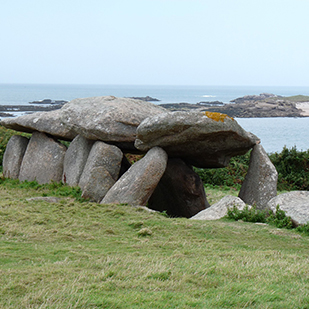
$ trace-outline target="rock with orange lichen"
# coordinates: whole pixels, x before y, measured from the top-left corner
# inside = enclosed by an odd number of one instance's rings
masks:
[[[246,131],[232,118],[224,114],[208,112],[187,112],[177,111],[161,114],[147,118],[137,127],[137,138],[135,142],[135,147],[142,151],[147,151],[153,147],[158,146],[164,149],[170,157],[181,158],[188,164],[198,167],[206,168],[223,167],[227,165],[231,157],[245,153],[255,145],[259,143],[259,138],[251,133]]]

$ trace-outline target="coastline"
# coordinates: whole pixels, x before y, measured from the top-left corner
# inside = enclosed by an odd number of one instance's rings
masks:
[[[195,104],[193,103],[169,103],[157,104],[160,100],[149,96],[143,97],[134,97],[134,99],[150,102],[155,102],[155,104],[163,107],[170,111],[188,111],[192,110],[204,112],[206,111],[222,113],[234,118],[259,118],[282,117],[309,117],[309,96],[303,96],[301,95],[289,97],[278,96],[273,94],[263,93],[259,95],[248,95],[234,99],[229,103],[225,103],[217,101],[203,101]],[[59,104],[40,104],[18,105],[0,105],[0,117],[14,117],[18,115],[39,112],[50,111],[59,109],[67,102],[63,101]]]
[[[301,103],[296,103],[296,108],[300,110],[301,110],[301,115],[304,117],[309,117],[309,102],[303,102]]]

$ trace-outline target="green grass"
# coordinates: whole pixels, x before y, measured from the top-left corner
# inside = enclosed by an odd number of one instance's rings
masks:
[[[309,96],[300,95],[296,95],[294,96],[284,97],[290,101],[295,102],[309,102]]]
[[[74,199],[75,192],[64,186],[36,186],[32,183],[23,185],[3,180],[0,186],[0,308],[273,308],[308,308],[309,298],[309,238],[288,230],[278,229],[270,226],[224,220],[214,221],[194,221],[178,218],[168,218],[163,215],[124,205],[102,205]],[[61,197],[58,203],[27,199],[31,197],[51,195]],[[212,189],[208,188],[208,194],[212,195]]]

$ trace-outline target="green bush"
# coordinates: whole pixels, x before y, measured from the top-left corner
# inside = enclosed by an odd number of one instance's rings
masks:
[[[235,205],[233,208],[228,209],[227,218],[237,221],[240,220],[247,222],[252,222],[257,223],[255,222],[267,223],[275,226],[279,228],[285,228],[289,229],[293,228],[291,217],[287,216],[284,211],[280,209],[278,204],[276,208],[276,212],[272,213],[271,211],[261,210],[256,209],[256,206],[249,209],[247,205],[243,210],[239,210]],[[308,229],[309,232],[309,226]]]
[[[239,188],[243,182],[248,169],[250,157],[250,151],[244,155],[231,158],[229,165],[225,168],[204,169],[200,168],[195,168],[195,170],[202,180],[204,184],[207,184],[215,186],[227,186],[232,187]]]
[[[274,153],[269,155],[272,162],[276,168],[278,172],[278,190],[309,190],[309,150],[305,151],[297,151],[296,147],[289,149],[285,147],[280,153]]]
[[[287,216],[283,210],[280,210],[279,205],[277,205],[275,214],[271,213],[270,214],[266,221],[270,224],[275,226],[279,228],[284,228],[291,229],[293,226],[292,222],[291,217]]]
[[[296,228],[297,231],[303,234],[308,235],[309,235],[309,223],[303,225],[301,225]]]
[[[239,210],[236,206],[233,206],[233,208],[229,208],[228,211],[227,216],[228,218],[236,221],[241,220],[247,222],[260,222],[265,223],[267,219],[267,212],[265,211],[257,210],[255,206],[249,209],[247,205],[243,210]]]
[[[309,150],[305,151],[299,151],[294,147],[290,149],[284,147],[280,153],[273,153],[268,155],[278,172],[278,190],[285,190],[289,191],[294,190],[309,190]],[[246,174],[249,166],[250,156],[250,152],[242,156],[233,157],[230,161],[229,165],[225,168],[207,169],[196,168],[195,170],[201,178],[204,184],[211,185],[235,187],[235,188],[239,189],[244,180]]]

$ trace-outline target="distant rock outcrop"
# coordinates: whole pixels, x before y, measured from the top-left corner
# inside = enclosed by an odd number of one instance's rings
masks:
[[[232,103],[224,104],[222,102],[221,106],[216,102],[205,104],[202,102],[195,104],[184,103],[162,104],[161,106],[173,111],[180,110],[188,111],[193,109],[197,111],[204,111],[224,113],[231,117],[244,118],[273,117],[302,117],[309,116],[309,97],[303,96],[284,97],[272,94],[264,93],[258,95],[249,95],[232,100]],[[305,107],[306,111],[303,111]]]

